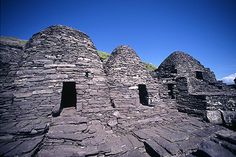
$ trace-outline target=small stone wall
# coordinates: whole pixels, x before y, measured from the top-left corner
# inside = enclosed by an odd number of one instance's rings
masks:
[[[206,105],[206,97],[203,95],[193,95],[189,94],[188,90],[188,86],[187,79],[183,77],[182,78],[178,78],[176,81],[177,85],[176,83],[177,92],[176,95],[176,100],[178,104],[177,107],[178,110],[184,112],[191,114],[193,114],[201,117],[205,117]]]
[[[234,95],[208,95],[207,97],[206,95],[207,110],[216,110],[220,109],[224,111],[236,111],[236,95],[232,96]]]
[[[179,111],[198,116],[213,123],[220,124],[224,123],[225,124],[231,126],[233,122],[232,120],[236,118],[236,95],[230,94],[232,95],[224,95],[220,93],[213,95],[209,95],[213,93],[205,93],[204,95],[194,94],[190,94],[188,91],[188,86],[187,79],[183,77],[184,78],[179,78],[175,81],[177,81],[177,91],[176,100],[178,104],[177,103],[177,108]]]

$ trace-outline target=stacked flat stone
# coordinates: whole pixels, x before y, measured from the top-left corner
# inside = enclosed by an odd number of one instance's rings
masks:
[[[215,77],[213,71],[212,73],[209,69],[205,69],[205,67],[197,60],[188,54],[180,51],[176,51],[171,54],[162,62],[158,68],[158,70],[160,77],[169,77],[173,76],[173,72],[176,68],[178,74],[181,74],[182,76],[191,77],[195,77],[195,71],[201,71],[206,73],[210,79],[212,81],[216,81]]]
[[[158,85],[155,86],[154,81],[149,73],[145,68],[140,59],[134,50],[127,46],[118,46],[112,53],[105,65],[105,67],[109,85],[111,98],[113,103],[115,107],[136,107],[134,106],[140,105],[139,100],[139,96],[138,85],[141,84],[145,84],[150,95],[152,95],[155,100],[159,98],[158,95]]]
[[[26,58],[25,62],[18,72],[18,79],[15,81],[20,88],[18,93],[23,93],[29,96],[29,97],[22,99],[20,94],[19,100],[30,99],[32,103],[40,94],[40,99],[37,104],[39,105],[47,106],[45,110],[49,110],[56,105],[60,105],[62,86],[64,82],[76,82],[77,99],[77,103],[76,107],[77,111],[82,110],[85,112],[92,112],[104,109],[110,105],[109,90],[106,84],[106,78],[103,70],[102,63],[98,55],[95,47],[93,43],[87,35],[77,30],[67,27],[58,25],[60,26],[52,26],[41,32],[34,35],[29,41],[26,46],[26,52],[30,55]]]
[[[22,59],[23,53],[24,45],[23,41],[18,39],[14,38],[1,37],[0,40],[0,89],[0,117],[1,121],[3,121],[7,122],[9,118],[9,115],[11,118],[10,110],[13,100],[13,93],[16,87],[14,85],[14,81],[16,78],[16,73],[18,69],[20,63]]]
[[[158,76],[163,83],[163,91],[168,91],[168,86],[170,83],[173,87],[172,91],[176,98],[178,105],[178,110],[192,114],[199,115],[205,118],[214,123],[222,123],[223,121],[221,117],[222,113],[224,118],[225,123],[231,123],[229,119],[236,119],[236,91],[220,81],[217,81],[213,72],[209,68],[205,68],[202,64],[191,56],[183,52],[174,52],[163,61],[156,71]],[[201,76],[197,76],[199,72]]]
[[[43,131],[47,128],[47,124],[50,120],[49,116],[51,115],[52,110],[56,108],[58,113],[60,110],[61,97],[63,82],[76,82],[77,98],[77,102],[76,107],[77,111],[83,110],[84,113],[97,112],[111,108],[109,96],[109,90],[106,84],[106,77],[100,59],[92,42],[87,35],[79,31],[63,26],[58,26],[52,26],[34,35],[27,43],[23,52],[23,46],[11,46],[9,50],[10,53],[7,54],[8,47],[1,46],[1,54],[6,54],[12,56],[11,58],[6,56],[2,58],[1,65],[5,68],[3,68],[1,80],[3,83],[3,87],[1,90],[1,97],[4,96],[11,99],[1,99],[3,104],[1,107],[1,122],[3,131],[31,133],[33,131],[39,132]],[[5,129],[6,126],[13,127],[13,130]],[[18,56],[18,53],[24,53],[23,58]],[[14,88],[13,97],[11,95],[11,88]],[[21,60],[19,68],[16,61]],[[14,53],[17,57],[12,57]]]

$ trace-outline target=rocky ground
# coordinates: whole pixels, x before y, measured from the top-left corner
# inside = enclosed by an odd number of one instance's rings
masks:
[[[175,109],[170,107],[157,107],[153,108],[143,106],[129,110],[117,109],[111,111],[115,117],[106,123],[104,122],[105,115],[100,113],[92,115],[88,115],[81,112],[76,112],[74,108],[65,108],[59,117],[51,117],[51,121],[45,126],[41,126],[41,130],[31,130],[31,132],[14,132],[13,128],[8,134],[1,132],[0,141],[0,148],[1,156],[37,156],[41,157],[48,156],[56,156],[60,157],[71,156],[92,156],[96,157],[113,156],[132,157],[167,156],[212,156],[227,157],[236,156],[236,132],[227,129],[221,126],[204,122],[198,119],[179,112]],[[2,126],[0,131],[3,131]]]

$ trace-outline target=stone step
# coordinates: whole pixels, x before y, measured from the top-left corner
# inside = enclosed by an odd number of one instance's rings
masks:
[[[169,157],[172,155],[168,153],[164,148],[159,145],[154,141],[150,139],[149,139],[144,142],[145,148],[147,152],[150,156],[156,156],[165,157]]]
[[[201,143],[200,146],[196,152],[192,154],[198,157],[206,156],[213,157],[235,157],[235,155],[231,153],[231,152],[220,145],[216,143],[215,143],[212,141],[205,141]]]
[[[236,145],[236,132],[235,131],[227,130],[221,130],[215,133],[217,137],[218,138],[225,141],[229,142]]]

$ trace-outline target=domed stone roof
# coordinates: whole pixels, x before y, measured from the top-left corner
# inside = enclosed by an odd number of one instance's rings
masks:
[[[91,48],[95,48],[94,44],[93,43],[90,39],[89,36],[82,32],[66,26],[60,25],[55,25],[47,28],[38,33],[34,34],[27,44],[26,47],[26,48],[35,46],[39,47],[40,46],[46,46],[46,47],[51,45],[52,46],[73,46],[83,45],[87,46]]]
[[[115,49],[113,51],[111,55],[106,63],[107,66],[111,66],[116,63],[117,64],[124,63],[124,62],[128,64],[129,63],[133,64],[138,63],[138,65],[141,61],[137,54],[136,53],[133,49],[126,45],[121,45],[123,46],[119,46]]]
[[[189,74],[196,71],[204,71],[205,68],[204,67],[200,62],[188,54],[180,51],[176,51],[171,54],[162,62],[158,68],[159,75],[162,77],[170,77],[173,73],[177,73],[182,75],[183,76],[190,76]]]
[[[127,85],[131,85],[139,83],[144,83],[150,76],[150,75],[146,69],[138,56],[134,50],[128,46],[124,45],[126,46],[120,46],[115,49],[114,50],[105,65],[106,71],[108,76],[114,81],[118,84]]]
[[[161,66],[167,62],[169,62],[175,65],[180,64],[187,64],[185,63],[192,64],[199,64],[200,66],[200,62],[188,54],[184,52],[180,51],[176,51],[174,52],[167,57],[162,63],[160,66]]]

